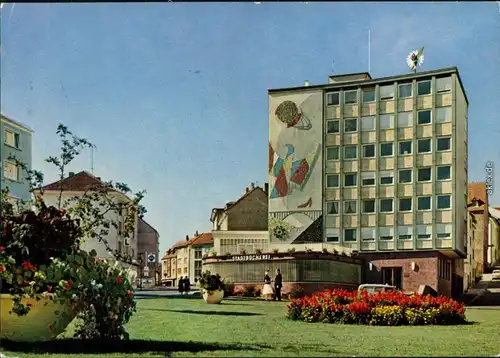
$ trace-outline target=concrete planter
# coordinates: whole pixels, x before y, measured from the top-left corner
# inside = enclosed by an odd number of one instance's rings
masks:
[[[222,290],[210,291],[210,292],[204,289],[201,289],[202,295],[205,302],[209,304],[220,304],[222,301],[224,297],[224,291]]]
[[[12,310],[13,302],[13,296],[9,294],[0,294],[0,339],[5,339],[15,341],[23,342],[46,341],[54,339],[65,330],[70,323],[75,318],[76,314],[69,305],[65,305],[53,301],[48,298],[44,298],[38,301],[33,298],[24,298],[21,303],[31,305],[31,310],[26,316],[19,316],[14,313],[8,313]]]

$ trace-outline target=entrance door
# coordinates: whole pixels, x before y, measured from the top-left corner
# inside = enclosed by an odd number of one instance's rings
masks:
[[[403,288],[402,287],[402,268],[400,267],[394,267],[392,268],[382,268],[382,283],[394,286],[399,289]]]

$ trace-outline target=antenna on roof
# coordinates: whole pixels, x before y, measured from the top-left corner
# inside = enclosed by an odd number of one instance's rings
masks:
[[[335,61],[332,61],[332,76],[334,73],[334,69]]]

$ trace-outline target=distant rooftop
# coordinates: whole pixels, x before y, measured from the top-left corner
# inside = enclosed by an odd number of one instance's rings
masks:
[[[25,130],[31,133],[34,133],[34,130],[27,126],[17,121],[2,114],[0,116],[3,121],[9,122],[14,125],[20,127]]]

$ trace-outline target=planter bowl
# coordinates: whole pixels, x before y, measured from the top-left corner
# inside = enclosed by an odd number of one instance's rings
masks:
[[[201,289],[203,298],[206,303],[211,304],[220,304],[222,301],[224,297],[224,291],[222,290],[211,291],[210,294],[207,290]]]
[[[4,339],[21,342],[46,341],[54,339],[65,330],[74,318],[76,314],[69,305],[65,305],[53,301],[48,298],[43,298],[38,301],[33,298],[22,298],[22,304],[31,304],[31,311],[26,315],[22,316],[18,316],[14,313],[8,313],[12,310],[13,304],[13,296],[9,294],[0,294],[0,339]],[[50,328],[49,329],[49,325],[54,325]]]

